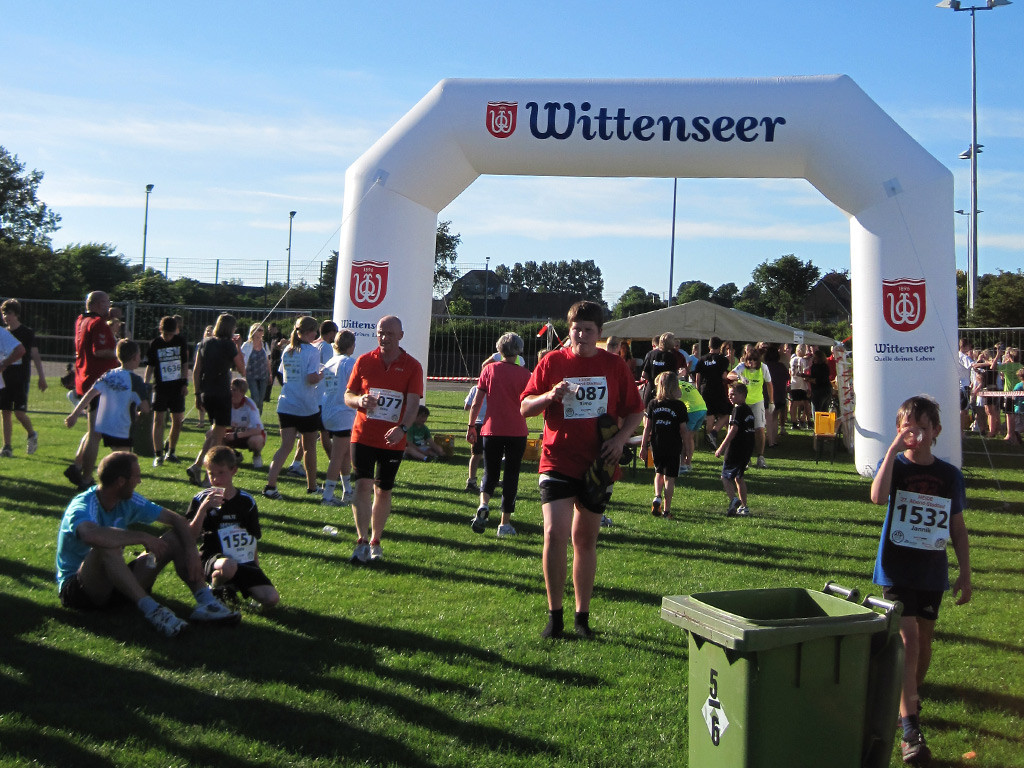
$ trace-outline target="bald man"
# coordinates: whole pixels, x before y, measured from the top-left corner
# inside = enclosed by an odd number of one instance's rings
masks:
[[[92,291],[85,299],[86,312],[77,318],[75,328],[75,392],[82,397],[104,373],[119,366],[116,357],[117,339],[107,323],[111,306],[109,296],[103,291]],[[88,416],[88,431],[82,439],[74,460],[64,472],[67,479],[82,491],[93,485],[92,476],[99,445],[99,435],[95,430],[95,417],[99,401],[95,398],[90,404]]]
[[[346,389],[345,404],[357,411],[351,437],[353,476],[356,482],[353,510],[358,541],[352,557],[353,564],[384,559],[380,539],[391,510],[392,491],[406,445],[406,433],[415,420],[424,391],[423,366],[399,346],[404,334],[400,318],[386,315],[377,324],[378,348],[357,358]]]

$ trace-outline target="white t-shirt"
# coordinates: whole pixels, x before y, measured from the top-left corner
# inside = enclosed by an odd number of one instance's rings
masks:
[[[809,371],[810,365],[810,360],[806,358],[795,355],[791,358],[790,365],[790,390],[801,390],[805,391],[809,389],[809,381],[801,374],[805,374]]]
[[[131,426],[132,406],[138,406],[143,401],[133,387],[132,374],[124,369],[118,368],[109,371],[102,375],[93,386],[100,394],[96,418],[96,431],[104,435],[121,439],[128,439],[131,435]]]
[[[249,397],[244,397],[242,404],[239,408],[232,408],[231,417],[231,425],[233,429],[243,431],[255,428],[264,429],[259,412],[255,404]]]
[[[323,391],[321,399],[321,417],[325,429],[335,432],[352,429],[357,411],[345,405],[344,396],[351,373],[355,363],[355,358],[339,354],[331,358],[324,366],[325,377],[321,383]]]
[[[320,397],[318,387],[308,383],[306,377],[319,371],[321,366],[320,353],[313,345],[303,343],[297,352],[286,347],[283,353],[279,370],[283,377],[283,383],[278,401],[277,412],[297,416],[310,416],[318,413]]]
[[[4,359],[14,351],[22,343],[7,329],[0,326],[0,360]],[[4,388],[3,376],[0,376],[0,389]]]

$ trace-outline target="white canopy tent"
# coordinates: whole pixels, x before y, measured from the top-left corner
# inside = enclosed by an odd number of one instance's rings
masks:
[[[690,302],[604,323],[602,337],[616,336],[622,338],[649,338],[667,332],[673,333],[677,338],[706,340],[712,336],[717,336],[723,340],[783,343],[804,343],[830,346],[836,343],[833,339],[735,309],[727,308],[705,300],[696,300]]]

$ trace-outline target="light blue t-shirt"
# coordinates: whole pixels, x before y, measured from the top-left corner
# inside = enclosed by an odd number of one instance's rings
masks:
[[[320,353],[317,348],[309,344],[303,343],[297,352],[287,347],[283,353],[279,369],[283,376],[283,383],[277,406],[277,412],[296,416],[310,416],[318,413],[320,405],[320,392],[318,386],[307,383],[306,377],[310,374],[319,372],[321,366]]]
[[[56,577],[59,590],[65,580],[76,573],[93,547],[79,540],[76,528],[83,522],[92,522],[99,526],[125,529],[136,523],[152,523],[159,517],[163,507],[136,493],[129,499],[120,501],[112,510],[104,509],[97,496],[97,485],[75,496],[67,507],[59,528],[56,558]]]
[[[339,354],[331,358],[324,366],[325,377],[322,382],[323,394],[321,400],[321,417],[325,429],[335,432],[352,429],[357,411],[345,405],[344,397],[356,358]]]

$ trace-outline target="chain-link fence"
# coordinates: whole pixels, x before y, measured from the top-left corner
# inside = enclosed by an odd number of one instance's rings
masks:
[[[484,360],[495,352],[495,344],[499,336],[508,331],[515,332],[523,338],[525,346],[524,356],[531,368],[536,364],[538,352],[551,346],[557,337],[564,339],[567,329],[564,319],[554,323],[553,331],[543,332],[547,320],[524,318],[492,318],[477,316],[434,316],[431,322],[427,375],[433,378],[476,378]],[[279,308],[272,311],[250,307],[213,307],[127,302],[114,302],[124,317],[125,333],[140,342],[145,353],[148,342],[157,336],[159,320],[166,315],[181,315],[184,319],[184,335],[193,343],[202,338],[206,326],[213,324],[220,313],[229,312],[238,319],[240,333],[244,336],[252,322],[277,323],[286,336],[298,316],[309,315],[322,320],[332,317],[333,308]],[[71,362],[74,357],[74,326],[76,317],[84,311],[84,302],[21,299],[22,311],[21,321],[35,330],[43,360],[61,363]],[[991,348],[998,342],[1020,348],[1024,340],[1024,328],[960,328],[960,337],[970,339],[976,348]],[[636,357],[642,357],[641,353],[634,349]]]

